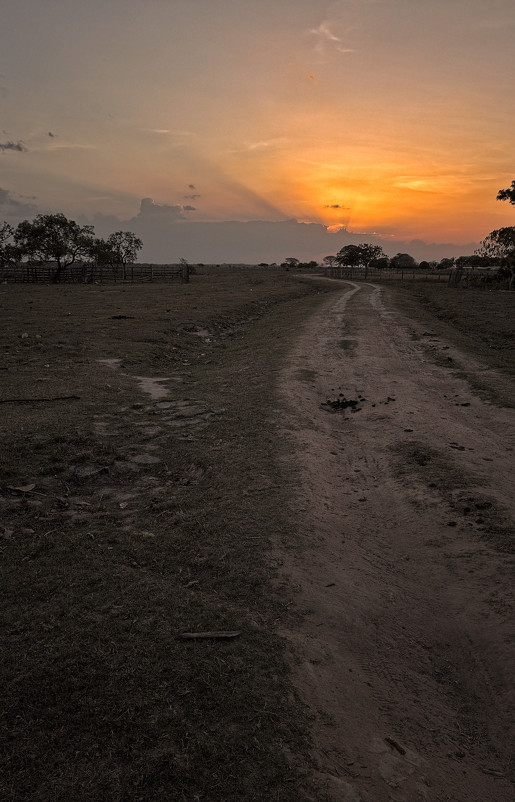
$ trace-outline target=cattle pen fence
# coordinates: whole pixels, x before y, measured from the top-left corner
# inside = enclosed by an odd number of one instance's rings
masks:
[[[155,264],[139,263],[123,265],[102,265],[87,262],[70,265],[60,272],[56,279],[56,263],[38,262],[23,262],[15,264],[5,265],[0,268],[0,282],[5,283],[99,283],[138,283],[180,281],[187,284],[192,268],[187,264]]]
[[[397,281],[443,283],[453,286],[457,286],[486,289],[510,289],[509,276],[505,274],[496,267],[491,269],[485,268],[474,268],[433,270],[407,269],[383,269],[349,266],[331,266],[324,269],[324,276],[331,278],[361,281],[388,282]]]
[[[190,275],[195,273],[255,270],[277,272],[288,271],[292,269],[278,264],[263,265],[237,264],[190,265],[186,262],[167,264],[138,263],[123,265],[102,265],[90,262],[76,263],[67,267],[56,277],[57,264],[50,262],[28,262],[0,264],[0,283],[60,283],[64,284],[143,283],[189,282]],[[337,265],[327,266],[317,265],[317,267],[295,267],[291,272],[302,274],[323,275],[328,278],[371,282],[427,282],[482,289],[511,289],[510,276],[497,268],[473,268],[421,270],[417,268],[384,268]]]

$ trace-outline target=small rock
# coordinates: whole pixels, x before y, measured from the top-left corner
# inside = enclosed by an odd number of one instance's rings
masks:
[[[77,477],[83,479],[92,477],[108,470],[107,466],[103,466],[99,464],[95,463],[83,463],[85,464],[76,467],[74,472]]]
[[[161,463],[161,459],[147,454],[141,454],[130,458],[132,462],[136,462],[138,464],[147,464],[145,465],[153,464]]]

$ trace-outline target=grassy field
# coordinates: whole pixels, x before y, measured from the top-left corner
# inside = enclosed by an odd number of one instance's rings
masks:
[[[433,333],[444,338],[476,361],[480,368],[472,368],[441,356],[435,359],[467,381],[474,392],[484,400],[500,406],[515,407],[515,400],[510,382],[503,381],[502,376],[513,377],[515,373],[514,342],[515,330],[515,293],[506,291],[491,291],[464,287],[452,288],[442,285],[421,282],[395,287],[393,297],[397,308],[409,319],[417,321],[412,333],[417,339],[429,333]],[[483,371],[484,365],[498,373],[496,377],[490,370],[486,376]]]
[[[275,373],[296,330],[329,291],[285,277],[258,272],[195,277],[190,285],[115,287],[3,287],[2,440],[5,446],[1,483],[2,586],[6,644],[2,663],[3,759],[1,797],[14,800],[144,800],[160,798],[222,800],[303,799],[307,723],[290,687],[283,644],[274,632],[292,607],[292,590],[274,586],[271,546],[293,537],[284,509],[288,486],[274,461],[279,445],[272,416]],[[136,376],[170,377],[168,397],[154,401],[139,388]],[[180,632],[234,630],[242,633],[232,641],[179,641]],[[118,369],[100,360],[121,359]]]
[[[493,291],[460,287],[452,289],[444,285],[421,282],[403,285],[394,292],[399,307],[419,320],[424,320],[443,335],[451,339],[470,353],[486,361],[492,367],[515,376],[515,364],[513,346],[513,340],[515,332],[515,293],[506,291]]]
[[[294,613],[295,589],[275,582],[278,549],[294,547],[295,528],[286,506],[295,477],[282,474],[278,454],[290,446],[279,440],[273,415],[276,376],[299,328],[339,284],[259,271],[193,276],[190,285],[98,286],[2,286],[0,433],[4,447],[0,483],[0,535],[4,632],[2,671],[2,762],[0,797],[7,800],[260,800],[324,799],[310,783],[309,721],[291,686],[284,643],[275,633]],[[480,316],[474,294],[424,286],[397,291],[400,305],[413,316],[440,321],[473,351],[480,347],[508,371],[514,315],[512,297],[505,293],[479,293],[485,312]],[[232,640],[179,641],[181,632],[238,631]],[[155,399],[141,388],[141,377],[159,377],[170,394]]]

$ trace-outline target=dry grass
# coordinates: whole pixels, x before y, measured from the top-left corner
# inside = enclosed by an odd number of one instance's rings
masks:
[[[504,291],[489,291],[463,287],[449,288],[445,285],[420,283],[391,288],[397,308],[413,322],[412,335],[419,340],[424,328],[437,336],[441,336],[480,363],[498,372],[500,380],[491,374],[486,378],[481,370],[475,370],[459,364],[445,355],[434,352],[434,360],[467,381],[474,392],[481,398],[499,406],[511,407],[515,405],[510,381],[502,381],[502,375],[512,378],[515,374],[515,363],[513,347],[515,336],[515,293]]]
[[[279,448],[272,415],[276,371],[297,327],[324,296],[316,287],[271,273],[196,276],[189,286],[77,287],[3,287],[3,399],[29,400],[75,395],[78,399],[2,403],[2,439],[6,446],[0,492],[3,607],[4,616],[2,798],[13,800],[144,800],[162,798],[182,800],[296,800],[309,798],[308,721],[291,688],[283,642],[274,632],[290,613],[293,590],[275,585],[271,544],[291,541],[293,533],[285,514],[288,483],[279,471],[276,456]],[[134,376],[170,376],[168,407],[140,392]],[[237,630],[242,634],[233,641],[180,642],[175,638],[182,631]],[[118,370],[97,361],[104,358],[121,359]]]

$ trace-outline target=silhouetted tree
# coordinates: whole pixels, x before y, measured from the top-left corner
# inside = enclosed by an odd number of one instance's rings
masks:
[[[337,262],[337,258],[336,255],[329,255],[323,258],[323,263],[331,267]]]
[[[336,256],[337,263],[341,265],[368,267],[372,260],[382,258],[386,256],[381,247],[381,246],[365,243],[357,245],[348,245],[343,247]]]
[[[501,189],[497,194],[496,199],[503,201],[508,200],[510,204],[515,205],[515,180],[513,180],[510,188],[505,189]]]
[[[8,249],[12,247],[12,239],[14,232],[13,228],[8,222],[3,222],[0,226],[0,266],[3,267],[8,261],[8,255],[9,251]]]
[[[25,220],[18,225],[14,233],[15,244],[19,249],[20,255],[46,262],[56,262],[56,267],[52,279],[54,283],[60,281],[62,272],[80,259],[88,257],[93,240],[93,226],[81,226],[74,221],[67,219],[63,213],[57,214],[40,214],[32,222]]]
[[[130,231],[118,231],[107,237],[107,244],[112,250],[114,258],[114,264],[121,265],[123,269],[123,279],[127,279],[127,266],[135,262],[138,254],[143,246],[143,241]]]
[[[515,227],[505,227],[493,231],[481,242],[480,247],[476,252],[479,256],[496,257],[500,260],[501,270],[503,267],[508,276],[509,290],[513,289],[515,285]]]
[[[385,255],[380,257],[372,259],[369,264],[369,267],[380,270],[387,269],[390,265],[390,258]]]
[[[498,257],[483,255],[475,254],[469,255],[462,255],[455,260],[456,267],[464,267],[481,268],[500,265],[500,260]]]
[[[417,264],[415,258],[409,254],[405,253],[397,253],[390,261],[391,267],[395,269],[410,269],[415,268]]]
[[[515,285],[515,248],[512,247],[510,251],[506,252],[502,255],[503,261],[503,265],[508,271],[510,276],[509,281],[509,290],[513,289]],[[500,190],[497,195],[497,200],[503,201],[508,200],[510,204],[515,205],[515,180],[513,180],[510,188]],[[504,229],[500,229],[502,232]]]

